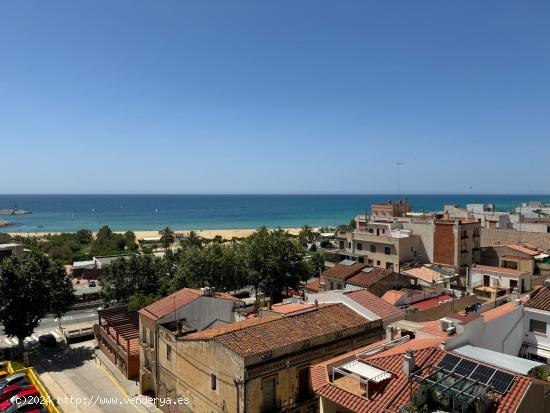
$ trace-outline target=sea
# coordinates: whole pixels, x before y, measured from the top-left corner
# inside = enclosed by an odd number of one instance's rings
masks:
[[[30,211],[29,215],[2,215],[0,219],[10,221],[15,225],[1,228],[3,232],[72,232],[84,229],[95,231],[107,224],[113,231],[140,230],[158,230],[166,226],[176,229],[254,229],[262,226],[287,228],[305,226],[334,226],[349,222],[356,214],[364,214],[369,205],[399,199],[395,194],[373,195],[0,195],[0,208],[18,208]],[[533,200],[550,202],[550,195],[478,195],[474,194],[430,195],[419,195],[411,194],[405,196],[411,204],[414,211],[441,211],[446,203],[464,206],[469,203],[494,203],[498,210],[509,211],[521,203]]]

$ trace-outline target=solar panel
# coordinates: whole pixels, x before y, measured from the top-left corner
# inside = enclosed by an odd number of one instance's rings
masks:
[[[454,369],[461,360],[461,358],[451,354],[446,354],[443,358],[438,364],[439,367],[441,367],[446,370],[451,371]]]
[[[472,361],[464,359],[462,359],[458,364],[455,369],[454,372],[460,375],[464,376],[468,376],[475,370],[478,365],[479,364]]]
[[[478,365],[478,367],[474,370],[470,376],[471,379],[476,380],[482,383],[486,384],[488,383],[490,379],[496,371],[494,368],[486,367],[488,366]]]
[[[490,380],[488,384],[489,386],[493,387],[493,389],[499,393],[504,394],[507,392],[514,379],[513,375],[500,371],[496,371],[492,378]]]

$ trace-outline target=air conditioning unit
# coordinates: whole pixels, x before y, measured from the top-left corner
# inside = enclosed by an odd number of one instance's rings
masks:
[[[550,278],[548,278],[544,280],[544,286],[546,287],[550,287]]]
[[[447,327],[446,332],[447,336],[451,336],[456,334],[456,327],[454,326],[452,326],[448,328]]]
[[[442,331],[447,331],[449,328],[454,327],[455,327],[455,321],[451,319],[446,318],[442,318],[438,321],[440,321],[440,324]]]
[[[520,305],[521,303],[521,299],[517,298],[515,299],[514,300],[514,306],[516,307]]]

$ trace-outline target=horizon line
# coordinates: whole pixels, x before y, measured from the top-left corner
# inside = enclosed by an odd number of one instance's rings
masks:
[[[491,193],[467,193],[435,192],[429,193],[425,192],[413,193],[414,192],[406,193],[336,193],[325,192],[311,193],[280,193],[276,192],[270,193],[265,192],[251,193],[181,193],[101,193],[96,193],[0,193],[0,196],[390,196],[394,197],[421,196],[526,196],[530,197],[537,196],[550,196],[550,193],[503,193],[499,192]]]

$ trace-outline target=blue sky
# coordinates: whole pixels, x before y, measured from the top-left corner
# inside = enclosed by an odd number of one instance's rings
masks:
[[[0,3],[0,163],[3,174],[0,193],[387,193],[396,191],[396,161],[401,161],[401,191],[407,193],[469,193],[515,193],[550,193],[550,3],[546,1],[286,1],[131,1],[8,1]]]

